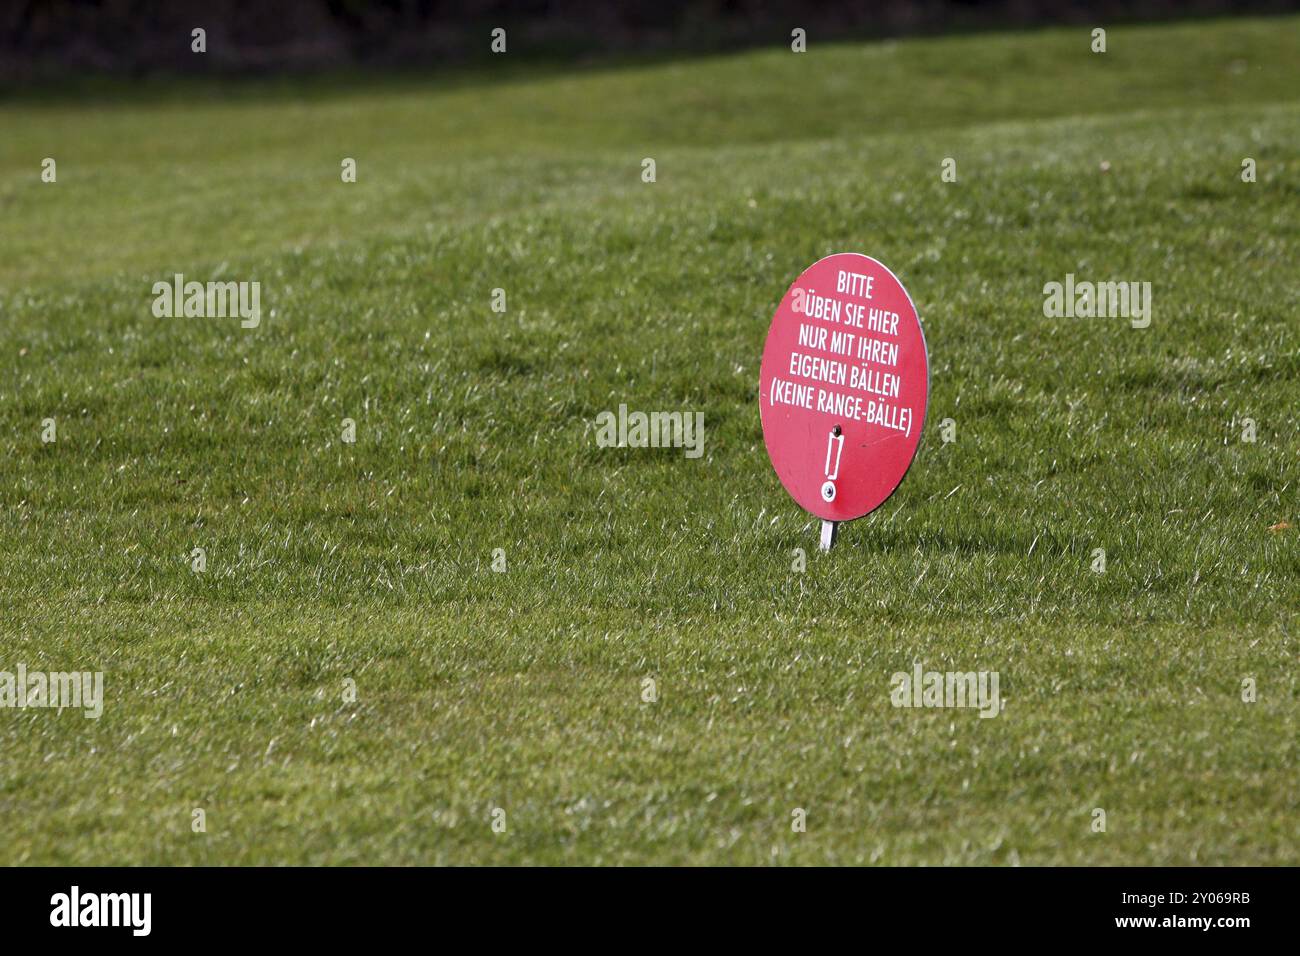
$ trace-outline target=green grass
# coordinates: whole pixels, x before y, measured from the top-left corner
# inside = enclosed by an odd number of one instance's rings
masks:
[[[1300,289],[1300,18],[1111,29],[1108,54],[1091,55],[1085,29],[756,52],[720,58],[483,77],[177,88],[77,103],[57,96],[0,103],[0,669],[104,670],[105,715],[0,709],[0,863],[1300,863],[1297,627],[1300,569],[1300,527]],[[776,302],[805,265],[832,251],[865,251],[892,267],[917,301],[932,355],[930,417],[915,467],[896,496],[818,556],[815,524],[782,491],[763,450],[756,395],[761,346]],[[1002,716],[891,707],[888,678],[918,660],[932,670],[998,670],[1007,704]],[[262,281],[263,323],[153,317],[151,284],[172,274]],[[1066,275],[1153,283],[1152,325],[1042,316],[1042,285]],[[619,405],[705,413],[706,454],[596,447],[595,415]],[[342,157],[358,159],[359,182],[339,182]],[[57,158],[58,184],[39,182],[44,156]],[[943,158],[957,159],[959,182],[940,182]],[[1245,156],[1258,160],[1258,183],[1239,180]],[[639,180],[645,156],[657,159],[658,183]],[[507,289],[509,312],[490,311],[494,287]],[[657,680],[659,702],[641,703],[643,678]],[[207,573],[190,571],[193,547],[207,549]],[[807,833],[790,832],[793,808],[807,809]],[[44,418],[58,420],[58,442],[40,442]],[[1093,807],[1107,810],[1107,833],[1091,833]],[[356,444],[339,441],[344,417],[357,421]],[[190,832],[193,808],[206,809],[207,833]],[[939,441],[943,418],[957,421],[957,442]],[[1091,573],[1093,548],[1106,549],[1107,573]],[[1243,418],[1257,421],[1258,442],[1240,441]],[[492,808],[506,809],[507,832],[491,832]],[[1258,702],[1241,701],[1246,676],[1258,681]]]

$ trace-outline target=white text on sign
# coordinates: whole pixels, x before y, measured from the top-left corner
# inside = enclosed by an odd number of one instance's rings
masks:
[[[769,401],[773,405],[790,405],[876,425],[910,435],[912,411],[887,400],[900,398],[902,380],[896,373],[877,371],[868,365],[898,367],[899,345],[873,336],[899,336],[899,314],[889,310],[816,293],[815,289],[796,287],[791,296],[791,310],[810,319],[860,330],[851,332],[800,322],[797,334],[798,346],[811,351],[829,353],[833,358],[791,351],[788,368],[789,376],[866,394],[854,395],[778,378],[773,380]],[[840,269],[837,275],[836,295],[871,299],[874,277]]]

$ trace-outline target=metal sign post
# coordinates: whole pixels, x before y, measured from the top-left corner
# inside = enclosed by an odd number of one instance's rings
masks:
[[[821,528],[819,549],[822,551],[829,551],[832,547],[837,537],[839,522],[822,520],[821,524]]]

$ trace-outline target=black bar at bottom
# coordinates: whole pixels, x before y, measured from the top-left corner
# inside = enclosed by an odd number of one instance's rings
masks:
[[[285,943],[331,947],[375,942],[375,933],[473,932],[489,943],[503,933],[522,932],[535,940],[596,941],[609,945],[642,933],[665,944],[687,926],[692,944],[715,940],[732,948],[745,939],[772,943],[771,934],[845,932],[853,939],[881,943],[900,931],[915,942],[1041,940],[1080,942],[1108,940],[1199,942],[1220,946],[1288,937],[1293,926],[1294,869],[751,869],[722,871],[699,869],[359,869],[262,868],[14,869],[0,870],[0,906],[7,945],[26,939],[126,942]]]

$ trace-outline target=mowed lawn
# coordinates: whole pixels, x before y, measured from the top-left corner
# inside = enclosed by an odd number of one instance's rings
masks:
[[[1294,864],[1300,861],[1300,300],[1300,17],[1110,29],[1106,54],[1091,53],[1089,28],[860,44],[821,43],[705,58],[554,69],[511,55],[465,73],[422,78],[150,84],[138,90],[8,95],[0,108],[0,670],[103,671],[104,714],[0,709],[0,863],[465,863]],[[919,307],[931,353],[930,417],[914,468],[895,497],[819,556],[816,523],[785,495],[763,451],[756,392],[761,348],[774,307],[802,268],[835,250],[870,253],[897,272]],[[999,672],[1003,714],[893,707],[889,677],[920,662],[926,670]],[[706,452],[597,447],[594,418],[619,407],[703,412]],[[262,320],[154,317],[152,285],[173,277],[261,282]],[[1043,317],[1043,285],[1076,278],[1151,282],[1153,321]],[[57,160],[57,184],[40,182],[43,158]],[[356,159],[357,183],[340,181],[342,159]]]

